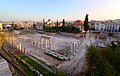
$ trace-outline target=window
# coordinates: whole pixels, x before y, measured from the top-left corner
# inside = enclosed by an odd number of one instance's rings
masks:
[[[103,28],[101,28],[101,31],[103,31]]]
[[[116,25],[113,26],[116,27]]]
[[[106,28],[103,30],[106,31]]]

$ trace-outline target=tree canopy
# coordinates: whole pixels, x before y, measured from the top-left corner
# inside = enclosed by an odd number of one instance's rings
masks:
[[[64,18],[62,22],[63,26],[65,26],[65,20]]]
[[[86,73],[86,76],[120,76],[120,41],[116,41],[118,42],[113,42],[109,45],[106,45],[108,46],[104,48],[100,48],[93,46],[95,45],[91,45],[87,50],[87,55],[86,53],[87,57],[86,56],[87,60],[87,63],[88,69]]]

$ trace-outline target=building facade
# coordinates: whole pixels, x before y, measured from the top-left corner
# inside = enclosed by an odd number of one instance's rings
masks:
[[[100,21],[96,21],[95,24],[95,31],[100,31],[113,32],[119,32],[120,30],[120,24],[115,22],[107,22],[109,21],[104,22]]]

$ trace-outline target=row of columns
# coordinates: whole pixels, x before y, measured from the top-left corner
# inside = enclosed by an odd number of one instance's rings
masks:
[[[52,42],[51,38],[52,39],[51,37],[43,36],[41,36],[40,40],[35,41],[31,41],[31,44],[35,46],[39,47],[45,50],[46,51],[52,51],[51,48]],[[10,43],[10,44],[18,49],[23,53],[25,53],[25,47],[15,41],[14,37],[9,37],[11,38],[7,39],[7,42]],[[70,51],[72,54],[73,57],[76,53],[77,55],[77,53],[79,50],[80,45],[80,41],[76,42],[72,42],[70,43],[71,49]],[[24,39],[24,41],[25,41],[25,40]]]
[[[77,53],[79,46],[79,42],[71,42],[70,45],[71,43],[71,48],[70,52],[71,52],[73,56]]]
[[[37,47],[45,50],[46,51],[51,51],[52,46],[51,48],[52,44],[52,37],[50,36],[42,35],[39,40],[31,40],[30,43],[35,46],[37,46]],[[24,43],[26,41],[24,35],[23,38]]]
[[[12,44],[11,45],[19,50],[23,53],[25,54],[26,50],[25,52],[25,47],[21,45],[23,44],[21,44],[16,42],[15,38],[13,37],[14,36],[10,37],[6,39],[6,43]]]
[[[41,48],[46,50],[47,51],[51,51],[52,42],[51,38],[41,37],[40,40],[40,46]]]
[[[81,44],[84,42],[80,41],[75,41],[77,42],[72,42],[70,43],[71,51],[70,49],[71,55],[72,56],[74,56],[79,52],[83,45]]]

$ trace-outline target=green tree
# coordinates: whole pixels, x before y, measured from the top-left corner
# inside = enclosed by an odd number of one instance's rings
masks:
[[[65,26],[65,20],[64,18],[62,22],[63,26]]]
[[[58,32],[58,19],[56,25],[57,25],[56,28],[56,32]]]
[[[43,18],[43,30],[45,30],[45,20]]]
[[[84,24],[84,30],[87,31],[89,30],[89,25],[88,18],[88,14],[86,14]]]

